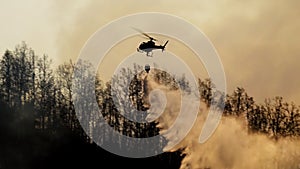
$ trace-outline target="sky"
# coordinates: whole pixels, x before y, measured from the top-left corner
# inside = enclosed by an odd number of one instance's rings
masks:
[[[90,0],[82,1],[60,0],[47,1],[29,0],[25,1],[7,0],[0,0],[0,53],[3,54],[6,49],[12,49],[23,40],[35,50],[38,55],[47,54],[53,59],[55,66],[71,59],[76,60],[82,47],[91,35],[104,25],[117,18],[139,12],[163,12],[178,16],[184,19],[199,28],[210,40],[215,47],[220,57],[224,67],[227,84],[227,89],[230,94],[236,86],[245,88],[249,95],[253,96],[258,102],[263,102],[264,98],[271,98],[275,96],[283,96],[285,100],[297,102],[300,106],[300,79],[298,75],[300,64],[299,39],[300,22],[299,18],[300,14],[300,0],[267,0],[263,1],[257,0],[250,1],[224,0],[203,1],[199,0],[184,1],[174,0],[155,1],[135,0],[118,1],[114,0],[108,1],[96,1]]]

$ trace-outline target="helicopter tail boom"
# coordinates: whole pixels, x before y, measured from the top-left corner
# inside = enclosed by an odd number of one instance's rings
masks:
[[[163,52],[166,46],[169,41],[167,40],[163,46],[162,45],[162,50]]]

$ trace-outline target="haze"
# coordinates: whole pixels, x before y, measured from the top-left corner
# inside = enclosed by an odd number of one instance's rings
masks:
[[[47,54],[54,60],[54,64],[58,65],[70,59],[76,60],[80,50],[89,37],[102,26],[122,16],[139,12],[162,12],[176,15],[185,19],[203,31],[215,46],[221,58],[226,74],[228,90],[230,93],[237,86],[244,87],[249,95],[253,96],[261,103],[265,97],[283,96],[286,100],[300,103],[300,79],[298,75],[300,64],[298,44],[300,40],[299,30],[300,30],[299,12],[300,1],[295,0],[261,1],[257,0],[251,1],[224,0],[212,1],[178,1],[171,0],[157,1],[94,1],[90,0],[77,2],[69,0],[65,1],[39,1],[35,0],[21,1],[10,1],[6,0],[0,2],[0,17],[1,21],[0,42],[0,51],[2,55],[6,49],[12,49],[22,41],[26,41],[28,45],[34,49],[38,55]]]

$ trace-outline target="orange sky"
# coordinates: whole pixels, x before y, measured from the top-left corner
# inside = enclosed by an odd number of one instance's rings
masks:
[[[248,1],[229,0],[203,1],[196,0],[190,1],[167,0],[154,2],[133,0],[125,1],[94,1],[90,0],[77,2],[69,0],[63,1],[46,1],[30,0],[26,1],[2,0],[0,4],[0,19],[2,23],[0,30],[0,52],[4,53],[4,49],[13,49],[15,45],[24,40],[40,55],[46,52],[53,60],[56,65],[71,58],[75,60],[84,43],[97,29],[113,20],[125,15],[141,12],[166,12],[184,18],[204,32],[215,46],[221,58],[225,71],[227,81],[228,91],[232,92],[233,88],[237,86],[243,87],[257,100],[262,102],[264,97],[283,96],[286,100],[300,103],[300,79],[297,75],[300,67],[298,46],[300,39],[299,32],[300,28],[299,11],[300,1],[296,0],[278,0],[274,1],[268,0],[262,1],[258,0]]]

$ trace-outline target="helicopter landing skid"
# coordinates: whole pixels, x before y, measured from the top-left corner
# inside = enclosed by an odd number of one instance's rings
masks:
[[[152,57],[153,53],[154,52],[146,52],[146,55],[146,56],[151,57]],[[137,52],[142,53],[144,53],[146,51],[141,50],[138,48],[137,47]]]

